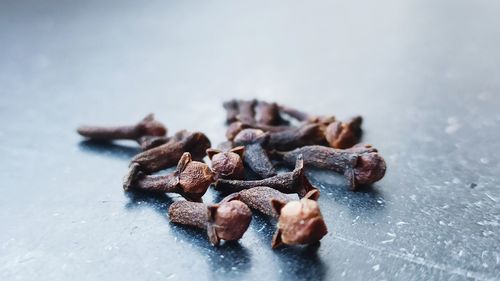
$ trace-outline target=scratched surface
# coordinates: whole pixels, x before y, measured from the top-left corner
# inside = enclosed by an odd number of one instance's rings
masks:
[[[500,129],[500,3],[493,1],[336,1],[271,3],[262,0],[248,3],[204,1],[0,1],[0,171],[0,280],[232,280],[467,280],[500,280],[500,144],[498,140]],[[167,124],[171,132],[184,128],[205,131],[215,144],[224,138],[222,101],[233,97],[274,100],[317,113],[333,113],[342,118],[361,113],[366,119],[364,141],[376,145],[385,157],[389,168],[385,179],[369,189],[356,193],[348,192],[342,178],[323,171],[308,171],[308,176],[321,190],[320,205],[330,231],[319,246],[269,249],[275,223],[255,214],[251,227],[239,244],[211,248],[203,232],[172,225],[165,216],[168,205],[179,197],[149,197],[123,194],[120,184],[130,158],[138,151],[133,143],[123,142],[108,147],[83,142],[73,130],[82,123],[120,124],[133,123],[151,111]],[[209,203],[218,198],[212,190],[203,199]]]

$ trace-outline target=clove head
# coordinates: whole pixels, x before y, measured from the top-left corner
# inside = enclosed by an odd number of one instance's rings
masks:
[[[237,134],[243,130],[248,128],[252,128],[250,126],[239,121],[234,121],[236,122],[232,122],[228,127],[226,131],[226,136],[227,140],[232,141],[233,141]]]
[[[357,185],[371,184],[383,178],[385,174],[386,170],[386,162],[380,154],[376,152],[362,153],[357,159],[356,166],[354,169],[355,180]]]
[[[208,207],[209,213],[208,235],[213,245],[218,245],[220,239],[228,241],[232,241],[240,239],[247,230],[252,218],[252,212],[248,206],[235,198],[230,201],[224,201],[219,204]]]
[[[325,130],[325,137],[331,147],[340,149],[344,149],[349,148],[358,143],[361,137],[362,131],[361,132],[362,116],[357,116],[347,122],[334,122],[328,125]]]
[[[184,149],[184,151],[189,151],[191,154],[193,159],[196,160],[201,160],[205,157],[206,153],[206,150],[211,147],[211,143],[210,141],[206,135],[200,132],[193,132],[185,138]],[[178,137],[181,138],[181,136]]]
[[[266,139],[268,135],[263,131],[259,129],[252,129],[248,128],[250,129],[244,129],[239,132],[235,137],[233,141],[235,145],[246,145],[261,142]]]
[[[283,244],[292,245],[312,243],[318,241],[328,233],[327,228],[318,205],[316,201],[319,196],[319,192],[316,190],[308,193],[308,195],[299,201],[291,201],[285,204],[280,201],[273,200],[272,203],[275,210],[279,215],[278,224],[278,229],[273,238],[273,242],[272,247],[275,248]]]
[[[244,151],[244,146],[240,146],[224,152],[216,149],[207,149],[207,154],[211,162],[212,170],[221,178],[229,179],[240,180],[244,178],[244,167],[243,163],[242,158]]]
[[[152,136],[165,136],[167,133],[167,128],[160,122],[154,119],[154,115],[153,114],[149,114],[142,120],[138,123],[136,128],[139,132],[138,133],[139,135]]]
[[[215,176],[214,174],[207,164],[200,162],[192,161],[190,154],[186,152],[183,155],[178,165],[176,173],[178,178],[178,186],[180,190],[179,192],[185,197],[190,199],[194,201],[200,201],[202,196],[205,194],[210,184],[215,181]]]

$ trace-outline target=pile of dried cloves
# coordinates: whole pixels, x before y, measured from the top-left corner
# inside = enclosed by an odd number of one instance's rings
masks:
[[[168,214],[172,222],[204,229],[213,245],[218,245],[220,240],[233,241],[241,238],[249,226],[253,209],[277,220],[277,228],[271,246],[307,244],[319,241],[328,231],[317,202],[320,192],[309,181],[304,172],[304,167],[314,167],[331,170],[344,176],[350,189],[355,190],[360,186],[374,183],[384,176],[386,169],[385,161],[371,145],[360,144],[362,118],[358,116],[346,121],[339,121],[333,116],[311,115],[290,107],[258,100],[229,100],[222,105],[226,111],[227,141],[219,145],[217,149],[211,147],[211,143],[205,134],[198,132],[179,131],[172,136],[167,136],[167,128],[151,114],[135,125],[115,127],[83,126],[77,130],[80,135],[97,141],[135,140],[143,151],[133,158],[122,184],[125,192],[178,193],[187,200],[171,203]],[[227,196],[221,202],[214,204],[202,204],[202,197],[210,186]],[[277,173],[275,165],[294,167],[290,172]],[[176,166],[175,171],[170,174],[152,175],[157,172]],[[211,167],[202,162],[206,155],[211,160]],[[296,194],[294,200],[290,194]]]

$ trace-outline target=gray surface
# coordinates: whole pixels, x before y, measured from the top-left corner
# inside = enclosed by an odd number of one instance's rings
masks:
[[[499,176],[500,84],[500,4],[496,1],[343,1],[326,2],[290,1],[281,4],[255,1],[246,4],[233,2],[147,1],[1,1],[0,10],[0,175],[2,179],[0,202],[0,280],[187,280],[238,279],[243,280],[345,279],[358,280],[489,280],[500,279],[500,183]],[[81,123],[121,124],[134,122],[151,111],[167,123],[171,132],[184,128],[205,131],[215,144],[224,138],[222,101],[231,97],[255,97],[278,101],[319,113],[334,113],[343,118],[359,113],[365,117],[365,141],[376,145],[389,163],[386,178],[366,192],[348,193],[341,178],[321,171],[308,174],[322,192],[320,203],[330,231],[317,249],[294,247],[271,251],[270,242],[274,225],[258,215],[238,246],[210,247],[203,233],[170,224],[165,215],[170,198],[135,198],[123,194],[120,184],[130,157],[137,151],[131,142],[107,148],[83,143],[74,130]],[[216,198],[213,190],[203,198],[209,202]]]

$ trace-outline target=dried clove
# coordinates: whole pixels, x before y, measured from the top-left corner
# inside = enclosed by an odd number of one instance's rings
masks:
[[[211,161],[212,170],[217,174],[219,178],[242,180],[244,177],[244,168],[242,159],[244,151],[245,150],[243,146],[232,148],[232,149],[224,152],[220,150],[211,148],[207,149],[206,153]]]
[[[164,137],[167,133],[167,128],[160,122],[154,119],[154,114],[149,114],[138,123],[136,125],[122,126],[111,127],[95,126],[80,126],[76,131],[82,136],[94,140],[102,141],[123,140],[134,140],[143,146],[144,137]]]
[[[143,152],[135,156],[131,161],[131,163],[137,163],[142,172],[151,173],[176,165],[184,152],[190,152],[194,160],[202,160],[205,156],[206,151],[211,145],[209,140],[202,132],[189,132],[184,130],[175,134],[172,139],[164,144]]]
[[[265,143],[265,147],[269,149],[284,150],[290,150],[307,145],[311,145],[322,144],[326,143],[324,133],[320,124],[307,124],[300,127],[290,129],[279,132],[270,132],[268,141]]]
[[[238,103],[238,110],[239,112],[236,118],[244,123],[253,124],[256,122],[255,119],[255,107],[257,103],[258,102],[254,99],[255,100],[239,100]]]
[[[123,181],[123,187],[125,191],[137,190],[160,193],[179,193],[185,198],[191,201],[201,201],[201,197],[205,194],[210,184],[214,182],[215,176],[208,166],[203,162],[192,161],[190,153],[184,153],[179,161],[175,172],[167,175],[156,176],[144,175],[140,168],[140,164],[133,163]]]
[[[309,123],[317,123],[326,125],[331,123],[335,121],[336,118],[332,115],[333,116],[319,115],[311,115],[302,111],[287,106],[281,105],[279,107],[281,112],[282,112],[299,121]]]
[[[272,164],[263,147],[268,139],[268,135],[263,132],[263,131],[255,129],[246,129],[237,134],[234,140],[234,146],[245,146],[245,153],[243,157],[244,163],[257,175],[262,178],[266,178],[274,176],[277,174]]]
[[[258,101],[257,104],[257,112],[259,116],[257,123],[261,125],[274,126],[284,124],[288,123],[281,117],[280,112],[279,106],[275,103],[270,103],[263,101]]]
[[[245,129],[258,129],[263,131],[264,132],[279,132],[284,131],[295,128],[296,127],[287,126],[283,125],[279,126],[275,126],[260,124],[246,124],[240,121],[235,121],[237,122],[232,122],[228,127],[226,133],[226,138],[231,141],[234,140],[235,136],[240,132]]]
[[[247,230],[252,218],[252,214],[250,208],[242,202],[234,195],[232,198],[215,205],[208,205],[201,203],[182,201],[174,202],[170,207],[168,212],[170,220],[175,223],[192,226],[203,229],[206,229],[210,242],[215,246],[219,245],[220,240],[233,241],[240,239]]]
[[[237,121],[237,116],[239,112],[238,107],[238,102],[235,100],[230,100],[223,103],[223,106],[226,111],[226,123],[229,124],[233,122]]]
[[[232,193],[239,195],[240,200],[252,209],[258,210],[259,212],[272,217],[277,218],[280,216],[276,212],[271,203],[271,200],[277,200],[282,202],[286,204],[292,200],[289,195],[283,193],[275,189],[265,186],[258,186],[249,189],[243,190],[237,193]]]
[[[383,178],[386,170],[386,163],[376,149],[369,145],[357,145],[349,149],[338,149],[316,145],[311,146],[306,146],[287,152],[273,152],[273,156],[283,161],[286,165],[291,165],[300,158],[303,157],[305,165],[324,169],[328,169],[338,173],[344,174],[348,181],[352,190],[356,190],[359,185],[371,184]]]
[[[282,173],[275,176],[259,180],[249,181],[218,179],[215,183],[215,189],[222,192],[232,193],[251,188],[261,186],[267,186],[285,193],[297,193],[301,197],[305,196],[305,194],[311,190],[316,189],[308,180],[304,173],[304,161],[300,155],[297,159],[295,169],[291,172]]]
[[[362,133],[361,127],[362,121],[362,116],[357,116],[346,122],[342,122],[338,121],[332,123],[327,126],[325,130],[325,137],[331,147],[340,149],[344,149],[349,148],[353,146],[358,143],[361,137]]]
[[[296,201],[284,202],[278,199],[271,199],[271,203],[275,211],[279,216],[277,230],[273,237],[272,244],[272,248],[276,248],[283,244],[290,245],[307,244],[317,242],[328,233],[328,231],[317,202],[316,202],[319,196],[319,190],[312,190],[305,195],[300,201]]]

